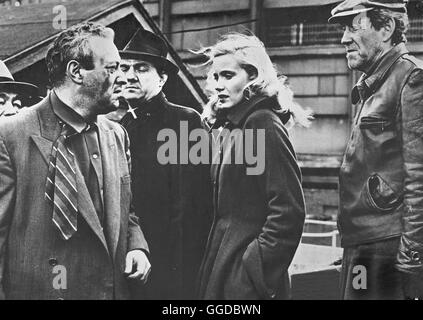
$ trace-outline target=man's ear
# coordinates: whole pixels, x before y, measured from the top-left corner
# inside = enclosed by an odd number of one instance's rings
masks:
[[[81,69],[79,62],[76,61],[76,60],[72,60],[68,62],[67,66],[66,71],[70,79],[74,82],[78,84],[81,84],[83,80],[83,71],[85,71]]]
[[[383,30],[382,37],[383,41],[386,42],[390,41],[392,38],[393,34],[395,30],[396,24],[394,19],[392,18],[390,18],[386,23],[384,27],[382,27],[382,32]]]
[[[160,80],[161,87],[163,87],[167,81],[168,79],[168,74],[166,72],[161,72],[160,75],[161,82]]]

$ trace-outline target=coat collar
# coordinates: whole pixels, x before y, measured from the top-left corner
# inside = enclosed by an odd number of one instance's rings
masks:
[[[242,125],[242,123],[252,112],[260,103],[261,102],[267,99],[268,99],[268,97],[260,95],[255,95],[248,100],[244,100],[239,104],[235,106],[227,111],[227,118],[233,125],[237,127]]]
[[[165,111],[167,104],[167,100],[165,97],[164,93],[159,93],[159,94],[148,101],[134,106],[135,109],[136,107],[135,114],[140,118],[160,116]]]
[[[276,97],[270,97],[262,95],[256,95],[249,99],[250,100],[245,100],[240,103],[232,108],[223,110],[217,113],[216,121],[211,128],[212,129],[220,127],[224,124],[229,125],[229,127],[241,127],[251,113],[253,113],[255,110],[265,108],[274,110],[278,115],[281,119],[284,124],[289,120],[290,113],[280,112],[276,111],[281,108],[280,107]]]
[[[367,74],[362,75],[357,83],[354,87],[352,91],[352,100],[353,104],[357,104],[360,99],[363,101],[367,99],[373,92],[375,92],[380,85],[383,81],[386,75],[394,63],[402,56],[409,52],[406,47],[404,43],[400,43],[387,52],[383,57],[372,66],[371,71]]]

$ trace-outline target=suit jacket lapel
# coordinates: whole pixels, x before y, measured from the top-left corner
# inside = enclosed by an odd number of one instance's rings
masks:
[[[101,241],[103,244],[107,252],[109,252],[108,247],[103,230],[100,223],[98,216],[93,203],[89,195],[89,192],[87,187],[83,176],[78,166],[76,166],[76,181],[78,193],[78,211]]]
[[[30,136],[38,148],[41,154],[47,165],[48,165],[52,147],[54,141],[59,135],[61,129],[56,116],[53,111],[50,100],[48,95],[41,103],[40,107],[37,109],[37,113],[40,126],[40,135],[36,134]]]
[[[53,143],[60,134],[61,128],[57,117],[54,113],[51,105],[50,96],[46,96],[37,111],[40,127],[40,135],[31,135],[31,138],[39,150],[47,166],[48,166]],[[104,234],[97,214],[93,203],[81,172],[76,165],[76,179],[78,194],[78,211],[99,238],[108,252],[108,249]]]
[[[100,149],[102,158],[104,197],[104,211],[106,232],[105,232],[113,259],[115,257],[120,231],[120,218],[121,220],[120,211],[120,181],[118,155],[116,151],[116,139],[113,131],[109,130],[99,121],[99,131]]]

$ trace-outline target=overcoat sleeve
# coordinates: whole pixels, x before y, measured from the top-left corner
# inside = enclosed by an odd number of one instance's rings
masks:
[[[402,127],[402,139],[404,171],[405,176],[404,183],[404,209],[402,218],[403,230],[400,246],[398,253],[396,267],[401,271],[416,274],[423,274],[423,167],[423,70],[417,68],[410,76],[403,90],[401,97],[400,123]]]
[[[0,136],[0,300],[4,298],[3,285],[3,280],[5,260],[6,242],[12,217],[12,213],[14,208],[15,194],[15,174],[9,154],[4,141]]]
[[[305,216],[305,205],[301,182],[301,174],[297,163],[295,154],[286,131],[281,122],[273,112],[267,110],[258,112],[247,120],[245,129],[264,128],[265,132],[265,140],[264,161],[265,165],[264,172],[256,176],[258,188],[266,202],[267,209],[265,222],[258,237],[249,244],[243,256],[243,261],[249,275],[257,285],[261,284],[256,278],[262,271],[268,297],[273,298],[277,287],[281,282],[293,258],[301,238]],[[254,151],[257,157],[264,156],[256,152],[261,149],[256,147]],[[256,266],[260,260],[262,265]],[[260,139],[254,139],[260,143]]]

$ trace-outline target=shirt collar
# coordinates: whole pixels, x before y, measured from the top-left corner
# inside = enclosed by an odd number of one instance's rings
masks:
[[[371,93],[375,91],[383,80],[386,74],[395,62],[403,55],[409,52],[406,47],[404,43],[400,43],[392,48],[386,53],[373,65],[368,73],[362,75],[357,83],[354,87],[352,91],[352,101],[355,105],[360,99],[365,100]]]
[[[80,133],[89,128],[89,124],[75,111],[70,107],[60,100],[54,90],[53,90],[51,94],[51,101],[53,110],[57,117],[66,124],[74,130],[75,132]]]

